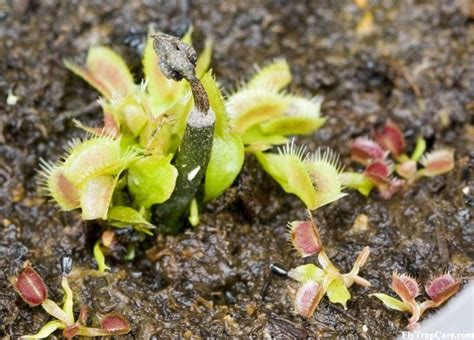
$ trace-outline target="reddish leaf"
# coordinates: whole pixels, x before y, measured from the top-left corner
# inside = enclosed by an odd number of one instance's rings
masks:
[[[80,311],[78,319],[79,324],[84,325],[87,323],[88,311],[88,306],[86,305],[82,305],[80,309]]]
[[[413,299],[419,295],[419,287],[417,281],[413,278],[405,274],[399,275],[395,272],[392,276],[392,288],[395,293],[400,296],[405,303]]]
[[[352,142],[350,147],[351,153],[351,158],[355,161],[365,165],[368,165],[371,161],[376,160],[384,159],[388,153],[382,149],[380,145],[375,142],[374,141],[364,137],[359,137]]]
[[[391,170],[391,166],[387,162],[383,161],[376,161],[367,166],[367,167],[363,174],[367,178],[376,185],[383,199],[387,199],[391,198],[399,189],[404,183],[404,181],[390,178]]]
[[[295,298],[295,309],[298,314],[304,316],[302,317],[310,318],[313,314],[319,303],[323,295],[322,289],[320,285],[313,281],[309,281],[301,286],[298,291]]]
[[[101,318],[100,325],[103,330],[110,332],[117,335],[120,334],[125,334],[129,332],[130,330],[130,326],[128,321],[122,316],[118,314],[107,314]]]
[[[36,272],[28,261],[24,264],[24,268],[20,274],[13,279],[13,283],[14,287],[19,294],[23,300],[31,306],[35,306],[39,305],[48,298],[47,288],[43,280],[40,275]]]
[[[374,137],[375,141],[379,144],[385,149],[389,151],[396,157],[403,153],[405,146],[405,141],[400,129],[395,123],[389,120],[385,124],[383,128],[375,132]]]
[[[442,303],[448,299],[456,293],[457,293],[460,287],[460,281],[454,279],[449,273],[440,276],[434,279],[425,286],[426,293],[429,295],[432,300],[438,304]]]
[[[310,256],[320,252],[322,245],[317,227],[311,219],[307,221],[294,221],[289,224],[291,236],[291,241],[295,249],[304,257]]]
[[[389,179],[391,173],[390,164],[384,161],[375,161],[368,165],[364,171],[364,175],[371,180],[374,184],[379,185],[385,185]]]
[[[77,323],[65,328],[62,335],[68,339],[70,339],[77,335],[78,335],[80,329],[80,325]]]

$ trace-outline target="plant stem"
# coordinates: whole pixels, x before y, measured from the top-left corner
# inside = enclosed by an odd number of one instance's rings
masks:
[[[199,79],[195,75],[196,54],[192,47],[183,43],[179,39],[166,35],[155,36],[154,47],[160,58],[160,68],[166,77],[179,81],[184,78],[190,83],[195,105],[188,117],[183,137],[173,163],[178,172],[175,189],[169,199],[163,204],[152,206],[152,223],[158,226],[161,231],[168,234],[176,234],[181,230],[184,224],[186,215],[189,211],[192,201],[196,195],[203,180],[210,157],[214,134],[215,115],[209,108],[209,102],[207,94]]]

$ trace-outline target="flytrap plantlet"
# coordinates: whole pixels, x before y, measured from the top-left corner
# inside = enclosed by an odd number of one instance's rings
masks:
[[[406,142],[400,129],[394,122],[389,121],[380,129],[375,131],[372,139],[365,137],[356,138],[351,144],[351,156],[352,160],[367,167],[362,173],[348,172],[343,173],[341,177],[344,185],[358,190],[362,194],[367,196],[375,186],[378,190],[382,198],[389,199],[406,183],[411,184],[417,179],[424,176],[432,177],[451,171],[454,167],[454,151],[446,148],[436,150],[426,153],[426,141],[420,136],[415,147],[410,157],[405,152]],[[401,179],[393,176],[394,171]],[[418,163],[422,165],[422,169],[418,169]],[[387,158],[390,153],[392,159]]]
[[[416,329],[420,318],[426,310],[436,308],[440,306],[451,297],[457,293],[460,288],[460,280],[452,277],[449,273],[441,275],[433,279],[425,285],[425,291],[430,298],[419,304],[415,299],[420,293],[419,284],[415,279],[406,274],[401,274],[393,273],[391,288],[402,300],[401,301],[383,293],[370,294],[381,300],[387,308],[409,313],[411,314],[408,324],[407,329],[412,330]]]
[[[62,307],[48,298],[48,292],[47,287],[41,277],[34,269],[28,261],[24,263],[23,269],[17,276],[10,279],[13,286],[23,300],[32,307],[41,305],[46,312],[55,319],[45,324],[36,334],[22,336],[21,339],[38,339],[47,338],[57,330],[63,330],[63,336],[68,339],[72,339],[75,336],[84,336],[88,337],[107,336],[126,334],[130,331],[130,326],[127,320],[122,316],[118,314],[109,314],[100,316],[100,327],[86,327],[88,310],[87,306],[82,306],[77,320],[74,319],[73,300],[73,293],[69,285],[67,277],[72,268],[72,261],[68,258],[63,258],[62,263],[62,269],[63,273],[61,282],[61,286],[64,291],[64,301]]]
[[[359,276],[359,271],[365,265],[371,250],[366,246],[358,256],[350,272],[343,274],[332,264],[324,250],[317,227],[310,215],[310,219],[305,221],[296,221],[289,223],[290,237],[292,245],[303,258],[315,255],[317,254],[320,267],[312,263],[299,266],[289,271],[288,276],[302,284],[296,294],[294,302],[296,312],[301,315],[307,318],[311,317],[319,304],[322,298],[326,295],[331,303],[339,303],[346,309],[347,302],[351,296],[348,289],[355,283],[365,287],[370,286],[370,282]]]

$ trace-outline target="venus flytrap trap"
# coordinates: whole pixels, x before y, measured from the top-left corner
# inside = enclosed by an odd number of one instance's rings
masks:
[[[54,320],[48,322],[35,334],[22,336],[21,339],[38,339],[47,338],[57,330],[63,330],[63,336],[68,339],[72,339],[75,336],[84,336],[88,337],[107,336],[126,334],[130,331],[130,326],[127,320],[122,316],[118,314],[108,314],[100,317],[100,328],[86,326],[87,318],[87,306],[82,306],[77,320],[74,319],[73,302],[73,293],[69,285],[67,277],[72,268],[72,262],[69,257],[64,257],[61,264],[63,274],[61,280],[61,286],[64,292],[64,299],[62,307],[48,298],[48,292],[47,287],[41,277],[34,269],[28,261],[24,263],[23,270],[15,277],[11,278],[11,283],[22,299],[31,307],[33,307],[41,305],[46,312],[52,316]]]
[[[365,264],[370,253],[369,247],[365,247],[358,256],[350,272],[343,274],[333,265],[325,252],[319,234],[319,230],[311,217],[308,221],[296,221],[289,223],[290,239],[293,246],[302,258],[317,255],[319,263],[321,267],[311,263],[299,266],[289,271],[288,276],[302,284],[298,290],[294,301],[295,305],[295,309],[297,313],[307,318],[311,318],[322,298],[326,295],[331,303],[339,303],[346,309],[347,302],[351,296],[348,289],[355,283],[362,286],[368,287],[371,283],[359,276],[359,271]]]
[[[300,198],[306,205],[308,209],[313,210],[337,200],[345,195],[342,191],[343,186],[340,177],[342,169],[339,163],[338,156],[331,150],[323,151],[319,149],[315,153],[306,152],[305,146],[297,146],[293,140],[284,146],[279,148],[277,153],[272,153],[256,152],[256,156],[264,169],[268,173],[277,181],[286,192],[294,194]]]
[[[304,135],[309,134],[318,129],[325,123],[326,119],[320,116],[322,97],[307,98],[282,92],[284,88],[291,82],[291,74],[289,66],[285,60],[277,60],[256,73],[248,82],[241,85],[239,89],[227,98],[226,106],[232,121],[233,131],[241,137],[249,149],[262,151],[269,148],[273,145],[286,143],[288,135]]]
[[[415,279],[405,274],[401,274],[393,273],[391,288],[401,299],[401,301],[388,295],[381,293],[370,294],[382,301],[387,308],[411,314],[407,328],[409,330],[417,329],[419,320],[426,310],[437,308],[460,290],[460,280],[452,277],[449,273],[441,275],[433,279],[425,285],[425,291],[430,298],[421,303],[417,302],[415,299],[420,293],[419,284]]]
[[[374,140],[364,137],[356,138],[350,146],[352,160],[367,167],[362,173],[352,172],[344,172],[341,177],[345,186],[356,189],[364,196],[368,196],[374,187],[378,189],[382,198],[389,199],[406,183],[411,184],[417,179],[424,176],[432,177],[449,172],[454,168],[454,151],[446,148],[436,150],[426,153],[426,142],[422,137],[418,137],[413,153],[409,157],[405,152],[406,143],[400,128],[393,122],[388,120],[383,127],[374,132]],[[424,166],[418,170],[418,163]],[[394,177],[394,172],[402,178]],[[394,161],[388,159],[389,153]]]

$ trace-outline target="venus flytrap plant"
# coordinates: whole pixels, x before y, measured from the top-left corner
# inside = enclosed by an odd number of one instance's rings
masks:
[[[143,233],[149,231],[153,226],[149,221],[149,209],[154,205],[167,201],[173,193],[178,174],[175,166],[171,164],[173,157],[173,149],[177,144],[175,134],[178,119],[186,121],[187,113],[182,111],[192,106],[181,104],[180,100],[192,91],[187,83],[167,79],[158,66],[160,60],[153,49],[153,38],[150,34],[147,41],[143,61],[147,81],[136,85],[131,74],[122,58],[107,47],[94,47],[89,50],[85,66],[82,67],[69,61],[65,62],[66,66],[98,90],[103,96],[100,101],[104,114],[104,126],[100,128],[91,128],[75,123],[92,135],[87,139],[70,144],[62,161],[56,164],[43,162],[41,176],[44,190],[65,210],[82,209],[82,219],[107,219],[115,225],[128,223]],[[204,59],[196,57],[199,75],[203,74],[208,67],[210,55],[210,44],[206,43]],[[182,40],[190,42],[190,31]],[[169,111],[175,105],[178,109]],[[123,185],[118,186],[119,179]],[[113,210],[109,215],[109,209]]]
[[[133,227],[139,239],[156,231],[174,234],[181,230],[187,218],[193,226],[199,223],[199,212],[203,204],[218,197],[232,184],[242,168],[245,150],[255,152],[266,170],[289,192],[296,193],[312,210],[343,196],[338,175],[340,170],[333,152],[318,152],[313,155],[290,155],[294,150],[287,146],[287,154],[281,154],[284,162],[289,161],[286,172],[276,172],[272,161],[281,161],[270,153],[261,153],[274,145],[287,143],[289,135],[310,133],[321,126],[326,120],[320,116],[321,97],[310,99],[281,91],[292,81],[288,62],[279,59],[260,70],[237,91],[225,98],[209,66],[211,55],[211,43],[207,41],[203,52],[199,57],[191,46],[191,30],[181,39],[151,31],[147,38],[142,61],[145,79],[137,84],[124,60],[111,49],[101,46],[90,48],[84,66],[65,60],[65,66],[85,80],[101,94],[99,101],[104,116],[102,126],[90,128],[75,120],[75,125],[89,133],[87,138],[70,143],[62,160],[54,164],[43,162],[40,176],[43,188],[63,210],[81,209],[83,220],[103,219],[116,228]],[[99,241],[93,249],[101,273],[107,269],[103,252],[109,246]],[[291,173],[294,168],[299,169],[299,179]]]
[[[56,319],[47,323],[35,334],[22,336],[21,339],[38,339],[47,338],[57,330],[63,330],[63,336],[68,339],[72,339],[75,336],[85,336],[89,337],[127,334],[130,330],[130,326],[127,320],[122,316],[118,314],[111,314],[103,315],[100,319],[100,328],[86,327],[87,315],[87,306],[81,307],[80,313],[78,318],[75,322],[73,307],[73,293],[69,285],[67,277],[72,268],[72,261],[68,258],[63,258],[61,265],[63,273],[61,280],[61,286],[64,292],[64,301],[62,307],[48,298],[48,292],[47,287],[41,277],[34,269],[28,261],[24,263],[23,270],[15,277],[11,278],[11,283],[22,299],[32,307],[41,305],[45,311]]]
[[[387,199],[391,198],[406,182],[410,184],[420,177],[427,176],[431,177],[443,174],[452,170],[454,166],[454,151],[446,148],[426,153],[426,141],[421,137],[417,139],[416,145],[411,156],[404,153],[406,142],[399,127],[391,121],[387,121],[382,128],[375,131],[374,140],[364,137],[355,138],[350,147],[352,160],[367,167],[363,173],[351,172],[344,172],[341,177],[345,186],[356,189],[366,197],[374,187],[378,189],[382,198]],[[394,158],[395,166],[388,158],[388,153]],[[391,174],[395,171],[402,179],[398,179]],[[424,168],[418,169],[419,162]]]
[[[441,275],[431,280],[425,287],[425,291],[430,298],[419,304],[415,299],[420,293],[419,284],[415,279],[405,274],[401,274],[393,273],[391,288],[401,299],[401,301],[388,295],[381,293],[370,294],[382,301],[387,308],[409,313],[411,313],[407,329],[412,331],[418,327],[418,321],[426,310],[436,308],[440,306],[452,296],[456,294],[460,287],[460,280],[452,277],[449,273]]]
[[[310,220],[302,221],[296,221],[289,223],[290,239],[293,246],[303,258],[318,254],[318,261],[321,267],[311,263],[299,266],[289,271],[287,276],[301,283],[301,285],[296,294],[295,301],[295,309],[297,313],[307,318],[311,317],[322,299],[326,294],[331,303],[340,303],[345,309],[347,302],[351,296],[348,289],[355,283],[362,286],[371,286],[368,281],[359,276],[359,271],[365,264],[368,258],[370,251],[369,247],[365,247],[358,256],[350,272],[343,274],[333,265],[325,252],[320,238],[318,229],[310,214]]]

